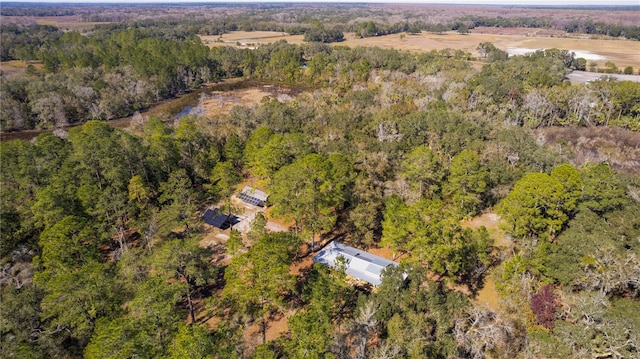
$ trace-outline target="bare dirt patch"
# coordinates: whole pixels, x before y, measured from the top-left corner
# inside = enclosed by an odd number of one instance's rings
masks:
[[[500,295],[497,290],[493,277],[492,272],[490,272],[485,276],[485,280],[482,289],[479,290],[475,298],[475,302],[480,304],[496,312],[500,307],[500,303],[501,299]]]
[[[290,272],[292,275],[299,276],[303,274],[309,270],[313,265],[313,258],[315,253],[304,256],[301,260],[295,262],[290,268]],[[300,253],[308,253],[308,248],[301,248]]]
[[[280,337],[289,330],[288,323],[288,315],[293,315],[292,311],[287,313],[275,313],[270,316],[267,321],[267,326],[265,335],[267,342],[275,340]],[[248,348],[254,348],[262,342],[262,336],[260,319],[256,321],[245,329],[243,333],[244,340]]]
[[[214,115],[228,113],[234,106],[253,107],[257,106],[265,96],[269,96],[271,94],[262,88],[254,88],[248,89],[230,91],[215,91],[208,95],[202,97],[197,106],[202,109],[206,115]]]
[[[407,254],[401,252],[397,253],[396,254],[394,259],[393,252],[390,248],[384,247],[380,247],[382,248],[372,248],[366,249],[367,252],[378,256],[386,259],[398,262],[402,260],[406,255]]]
[[[302,90],[291,87],[266,84],[256,84],[254,87],[222,91],[213,91],[206,93],[201,93],[196,106],[199,114],[209,117],[219,115],[227,114],[230,110],[236,106],[241,106],[247,108],[254,108],[260,105],[262,101],[265,97],[279,98],[279,101],[285,102],[294,99]]]
[[[486,228],[494,242],[494,247],[509,248],[514,244],[507,238],[504,232],[500,227],[500,216],[499,216],[491,210],[487,210],[480,215],[466,221],[461,222],[462,227],[465,228],[477,229],[483,226]]]
[[[500,227],[500,217],[490,209],[478,216],[466,221],[460,223],[465,228],[477,229],[483,226],[486,228],[494,242],[495,251],[502,252],[508,251],[512,248],[513,244],[507,237],[504,232]],[[493,310],[498,310],[500,305],[500,295],[497,290],[493,278],[493,271],[491,267],[487,272],[484,278],[484,282],[482,287],[477,293],[475,299],[476,302]]]

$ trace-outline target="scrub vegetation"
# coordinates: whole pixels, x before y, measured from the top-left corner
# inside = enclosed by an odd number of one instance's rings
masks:
[[[2,78],[0,118],[1,131],[48,130],[31,141],[4,141],[0,147],[0,346],[5,357],[53,358],[577,358],[635,358],[640,350],[640,165],[635,160],[640,128],[640,83],[606,77],[586,84],[570,84],[564,76],[586,64],[568,49],[548,49],[514,57],[490,42],[479,42],[473,51],[445,49],[409,53],[391,48],[340,46],[344,33],[363,38],[391,33],[470,31],[476,26],[551,28],[590,34],[633,37],[638,25],[623,22],[627,9],[561,9],[599,18],[605,25],[591,30],[589,17],[559,25],[548,9],[524,9],[533,17],[477,17],[460,12],[428,22],[415,18],[395,21],[411,7],[372,5],[226,5],[222,6],[46,5],[32,7],[10,4],[2,7],[2,60],[21,61],[27,66]],[[177,116],[145,111],[162,101],[220,83],[287,87],[288,93],[267,93],[260,101]],[[333,239],[398,260],[399,268],[388,267],[378,288],[355,282],[339,270],[310,263],[317,248]],[[236,212],[231,196],[249,182],[270,194],[268,211],[258,213],[246,233],[225,229],[226,239],[205,247],[201,242],[211,231],[201,218],[212,204]],[[284,31],[305,36],[299,45],[281,40],[254,46],[206,46],[199,37],[236,30]],[[39,17],[69,17],[103,24],[78,31],[28,22]],[[488,308],[475,299],[489,282],[498,301]],[[107,120],[133,115],[129,128],[113,128]],[[478,218],[494,218],[501,228],[477,226]],[[267,221],[279,221],[289,230],[272,233]],[[199,102],[212,101],[204,91]],[[136,15],[121,9],[140,9]]]

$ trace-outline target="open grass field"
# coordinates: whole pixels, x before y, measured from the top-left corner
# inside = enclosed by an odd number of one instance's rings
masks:
[[[200,37],[204,44],[210,47],[219,46],[233,46],[241,48],[250,48],[262,44],[266,44],[276,42],[283,39],[292,44],[302,44],[304,35],[291,35],[282,32],[268,31],[255,31],[255,32],[239,31],[235,32],[228,33],[221,35],[201,35]]]
[[[422,52],[449,48],[456,50],[462,50],[477,55],[476,48],[480,42],[491,42],[497,47],[513,54],[547,48],[553,48],[564,49],[576,52],[576,57],[584,57],[589,63],[594,63],[603,68],[606,61],[610,61],[616,64],[620,69],[630,65],[636,70],[640,65],[640,42],[636,41],[620,39],[596,39],[576,37],[560,37],[538,36],[536,32],[527,28],[528,32],[523,30],[511,31],[507,34],[481,32],[466,34],[451,32],[441,34],[429,33],[424,32],[416,35],[404,34],[395,34],[359,39],[352,33],[345,34],[346,41],[332,45],[353,47],[362,46],[376,46],[382,48],[393,48],[401,51]],[[264,31],[250,32],[239,31],[219,36],[201,36],[205,44],[209,46],[230,46],[251,47],[261,44],[271,43],[283,39],[292,44],[298,44],[303,43],[303,35],[292,36],[277,32],[268,32]]]
[[[33,65],[37,71],[42,71],[43,65],[39,62],[28,62],[21,60],[13,60],[9,61],[0,62],[0,70],[7,78],[23,76],[25,73],[26,69],[29,64]]]

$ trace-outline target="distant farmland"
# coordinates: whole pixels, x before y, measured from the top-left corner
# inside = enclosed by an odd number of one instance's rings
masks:
[[[631,40],[577,37],[562,37],[538,36],[539,29],[505,29],[509,34],[477,32],[466,34],[451,32],[440,34],[422,32],[416,35],[406,34],[395,34],[359,39],[352,33],[345,34],[346,41],[333,45],[354,47],[361,46],[374,46],[416,52],[423,52],[448,48],[456,50],[462,50],[477,55],[476,48],[480,42],[491,42],[497,47],[513,54],[547,48],[553,48],[564,49],[576,52],[577,57],[585,57],[589,64],[593,63],[602,68],[607,61],[613,62],[621,69],[627,66],[632,66],[635,73],[640,65],[640,42]],[[240,31],[216,36],[201,36],[205,44],[209,46],[229,46],[252,47],[262,44],[283,40],[293,44],[303,43],[303,35],[292,36],[281,32],[270,32],[266,31],[248,32]]]

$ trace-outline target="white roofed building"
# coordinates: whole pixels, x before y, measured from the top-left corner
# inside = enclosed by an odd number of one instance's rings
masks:
[[[336,268],[340,265],[337,258],[344,257],[345,273],[350,276],[367,282],[375,286],[380,285],[381,283],[382,270],[390,266],[398,266],[398,263],[346,245],[333,241],[321,250],[313,259],[314,262],[324,264],[331,267]]]

